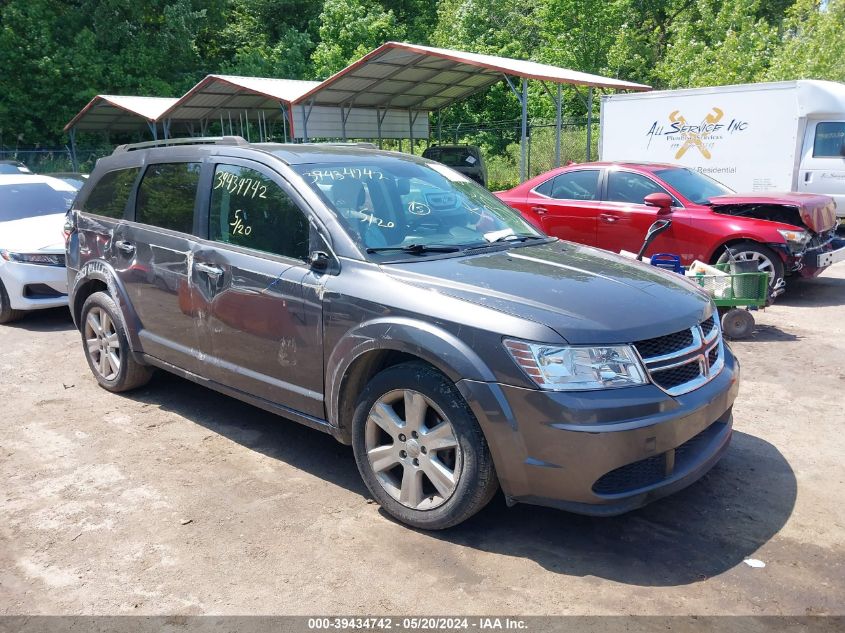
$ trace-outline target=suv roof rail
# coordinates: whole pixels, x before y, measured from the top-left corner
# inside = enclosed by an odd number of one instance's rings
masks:
[[[249,143],[241,136],[223,136],[221,137],[191,137],[185,138],[165,139],[153,141],[119,145],[114,149],[113,154],[158,147],[163,147],[179,145],[199,145],[203,144],[226,145],[245,145]]]
[[[331,142],[323,142],[301,143],[299,145],[338,147],[355,147],[367,149],[378,149],[378,146],[374,142],[360,141],[353,141],[339,142],[333,141]]]

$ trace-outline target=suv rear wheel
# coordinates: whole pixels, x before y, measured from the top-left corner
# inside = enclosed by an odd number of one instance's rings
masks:
[[[101,386],[110,392],[123,392],[142,386],[150,380],[153,372],[152,368],[138,363],[131,354],[121,313],[113,299],[105,292],[95,292],[85,300],[81,313],[81,327],[83,347],[90,369]]]
[[[360,473],[373,496],[390,515],[411,526],[431,530],[448,528],[465,520],[483,508],[497,491],[498,484],[489,448],[474,416],[453,383],[445,376],[427,364],[412,362],[389,367],[374,377],[360,396],[354,415],[352,433],[354,453]]]

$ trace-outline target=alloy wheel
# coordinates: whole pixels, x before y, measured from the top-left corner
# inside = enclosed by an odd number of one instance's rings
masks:
[[[733,252],[733,259],[737,261],[746,262],[754,262],[757,266],[757,271],[767,273],[771,281],[774,277],[775,273],[775,267],[773,263],[768,257],[761,253],[753,251],[741,251],[739,252]]]
[[[461,450],[452,424],[439,408],[426,396],[416,391],[403,389],[389,392],[375,402],[368,415],[365,428],[365,444],[368,461],[377,479],[386,492],[404,506],[417,510],[429,510],[444,504],[455,491],[460,477],[462,462]]]
[[[115,323],[106,311],[99,307],[94,307],[89,311],[86,319],[84,335],[86,343],[86,349],[93,365],[101,376],[107,380],[113,380],[118,376],[121,365],[121,354],[120,345]]]

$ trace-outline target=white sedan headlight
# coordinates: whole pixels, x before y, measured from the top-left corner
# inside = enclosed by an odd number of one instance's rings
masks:
[[[30,253],[18,253],[0,249],[0,257],[6,261],[19,263],[54,266],[65,266],[65,258],[64,254]]]
[[[588,390],[634,386],[648,383],[645,370],[632,347],[628,346],[599,346],[595,347],[559,346],[506,339],[504,345],[521,369],[542,389],[557,391],[572,390]]]

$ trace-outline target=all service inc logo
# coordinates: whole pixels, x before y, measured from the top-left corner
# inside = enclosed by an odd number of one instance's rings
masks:
[[[655,121],[647,132],[648,141],[647,148],[651,146],[652,141],[656,138],[663,138],[672,150],[676,151],[674,158],[679,160],[692,149],[696,150],[707,160],[712,159],[712,151],[719,141],[727,135],[732,135],[746,131],[749,126],[749,122],[734,118],[728,123],[724,123],[724,111],[716,106],[697,124],[689,124],[679,110],[672,111],[668,116],[669,125]]]

